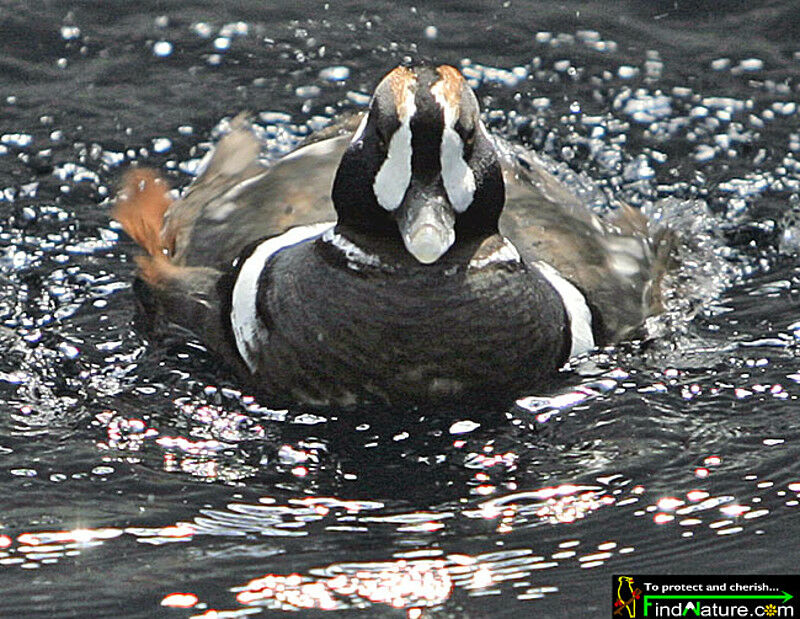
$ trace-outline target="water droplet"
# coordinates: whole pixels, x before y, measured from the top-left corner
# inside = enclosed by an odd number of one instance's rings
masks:
[[[747,58],[749,59],[744,59],[739,63],[738,68],[744,71],[757,71],[762,70],[764,65],[764,61],[760,59],[756,58]]]
[[[191,29],[193,33],[202,38],[209,38],[212,34],[213,30],[211,26],[207,23],[203,22],[199,22],[192,24]]]
[[[157,153],[164,153],[169,151],[172,146],[172,142],[167,138],[157,138],[152,140],[153,146],[153,151]]]
[[[717,71],[721,71],[726,69],[730,67],[731,62],[729,58],[717,58],[719,59],[712,60],[710,65],[712,70]]]
[[[64,40],[71,40],[76,39],[80,36],[81,32],[79,27],[70,25],[65,25],[61,27],[61,35]]]
[[[295,95],[301,98],[306,99],[314,98],[320,94],[321,90],[318,86],[314,85],[307,85],[305,86],[300,86],[295,89]]]
[[[322,69],[319,73],[320,80],[321,79],[332,82],[339,82],[348,79],[350,75],[350,71],[348,67],[342,66],[333,66]]]
[[[173,50],[173,45],[168,41],[162,40],[155,43],[153,47],[153,52],[155,56],[161,57],[165,57],[170,56]]]

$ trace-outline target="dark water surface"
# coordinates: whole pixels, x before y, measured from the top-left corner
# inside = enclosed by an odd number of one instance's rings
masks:
[[[296,610],[313,617],[335,608],[347,615],[400,617],[607,616],[612,572],[796,573],[800,552],[800,414],[799,231],[792,211],[800,202],[799,122],[800,27],[796,2],[436,2],[417,7],[393,2],[138,2],[0,2],[0,546],[0,616],[164,617],[271,615]],[[134,160],[167,170],[174,187],[185,187],[224,118],[249,109],[269,139],[266,156],[275,156],[340,112],[359,108],[380,76],[406,57],[458,64],[475,84],[493,131],[546,154],[599,211],[616,195],[670,220],[694,245],[675,284],[674,314],[650,326],[662,336],[648,346],[627,345],[588,356],[552,393],[536,394],[504,412],[452,407],[435,410],[283,411],[239,392],[203,349],[178,337],[154,343],[133,328],[133,245],[108,218],[109,199],[121,174]]]

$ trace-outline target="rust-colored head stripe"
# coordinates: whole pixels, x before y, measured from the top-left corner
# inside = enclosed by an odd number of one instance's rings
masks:
[[[440,75],[439,88],[447,104],[453,108],[458,108],[460,104],[463,83],[464,79],[460,72],[454,67],[447,65],[442,65],[437,68],[437,73]]]
[[[405,117],[408,112],[408,97],[410,96],[413,102],[414,90],[416,83],[416,76],[411,70],[403,66],[399,66],[390,72],[385,79],[389,81],[390,86],[398,116],[401,122]]]

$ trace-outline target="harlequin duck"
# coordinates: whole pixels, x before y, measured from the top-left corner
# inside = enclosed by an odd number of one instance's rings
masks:
[[[571,357],[632,335],[659,306],[658,282],[669,251],[668,235],[649,233],[648,223],[638,211],[623,205],[616,220],[607,222],[592,213],[530,153],[490,135],[481,120],[477,98],[455,67],[394,68],[378,85],[363,117],[332,127],[265,169],[258,161],[260,145],[245,117],[235,118],[230,132],[220,141],[203,171],[180,200],[170,202],[166,184],[151,171],[132,170],[117,200],[114,215],[148,254],[137,259],[147,310],[164,320],[191,330],[211,349],[234,365],[251,388],[277,398],[318,405],[346,405],[363,401],[414,402],[462,399],[510,399],[543,387]]]

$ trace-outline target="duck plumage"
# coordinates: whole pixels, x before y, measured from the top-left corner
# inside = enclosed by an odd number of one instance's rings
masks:
[[[236,369],[252,388],[276,397],[315,404],[348,404],[367,400],[404,401],[475,398],[509,399],[542,387],[571,356],[633,335],[660,306],[659,282],[668,262],[673,237],[666,228],[654,228],[638,210],[623,205],[611,221],[592,213],[531,153],[489,135],[480,119],[477,100],[456,69],[445,67],[396,68],[377,87],[368,111],[331,126],[267,168],[257,161],[261,146],[245,117],[237,117],[181,200],[169,201],[166,184],[148,170],[130,171],[113,213],[147,254],[139,257],[139,275],[150,313],[189,329]]]

